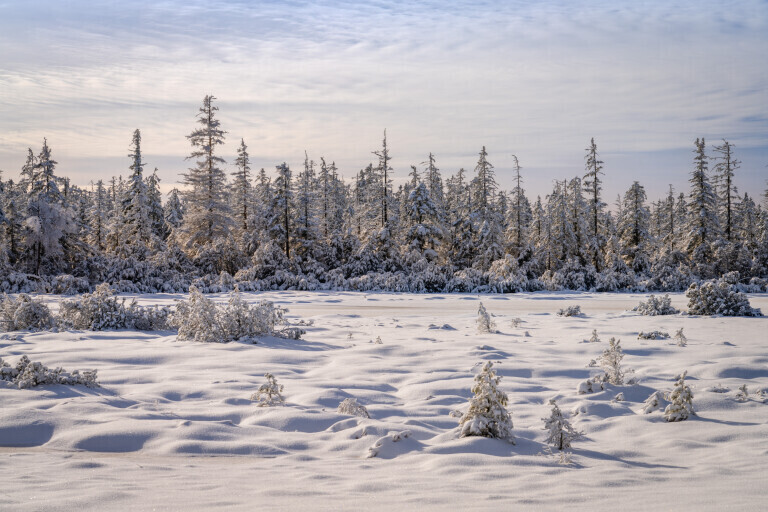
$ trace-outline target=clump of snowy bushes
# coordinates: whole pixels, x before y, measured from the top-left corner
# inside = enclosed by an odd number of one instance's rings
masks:
[[[580,305],[572,305],[562,309],[557,312],[557,316],[566,317],[578,316],[582,316]]]
[[[502,377],[498,377],[493,369],[493,363],[488,360],[483,367],[481,372],[475,377],[472,389],[474,395],[469,401],[469,410],[460,418],[461,437],[477,436],[504,439],[514,443],[514,437],[512,433],[513,424],[509,413],[506,408],[508,400],[507,394],[497,388]]]
[[[123,329],[156,330],[168,329],[169,308],[142,307],[136,304],[135,300],[126,306],[126,300],[115,297],[112,288],[104,282],[96,288],[93,293],[84,294],[76,299],[64,301],[60,304],[59,323],[64,328],[83,330],[104,330]]]
[[[191,286],[189,300],[179,302],[169,320],[170,324],[178,329],[178,339],[205,342],[226,342],[266,335],[297,339],[305,332],[301,329],[287,326],[280,329],[276,327],[287,324],[283,316],[286,310],[264,300],[255,306],[248,305],[243,299],[237,287],[230,295],[228,303],[223,306],[216,305],[213,301],[207,298],[195,286]]]
[[[40,301],[35,300],[26,294],[22,293],[15,298],[4,294],[0,303],[0,331],[15,331],[24,330],[37,331],[50,329],[55,326],[55,320],[48,307]]]
[[[748,316],[753,317],[763,316],[760,309],[751,307],[746,295],[736,290],[733,285],[724,279],[703,282],[699,284],[693,283],[686,292],[686,296],[689,300],[689,314],[696,315]]]
[[[653,331],[645,332],[641,331],[638,335],[638,339],[651,340],[658,340],[669,339],[670,337],[669,333],[664,332],[656,330],[657,331]]]
[[[26,389],[41,385],[52,384],[75,385],[83,385],[87,387],[99,387],[96,370],[82,371],[76,370],[70,373],[60,367],[51,370],[39,362],[31,362],[25,354],[14,367],[0,357],[0,380],[9,382],[21,389]]]
[[[644,315],[648,316],[667,315],[679,314],[679,310],[671,306],[671,300],[668,294],[663,295],[665,296],[657,298],[655,295],[651,295],[646,302],[641,302],[632,310]]]

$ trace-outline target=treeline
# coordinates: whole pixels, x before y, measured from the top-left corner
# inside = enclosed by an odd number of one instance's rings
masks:
[[[433,154],[411,169],[407,184],[394,188],[386,133],[375,158],[348,183],[341,179],[333,161],[306,159],[297,172],[283,162],[272,177],[263,169],[253,173],[246,143],[241,139],[229,180],[219,150],[226,140],[212,95],[204,97],[196,128],[188,135],[193,165],[183,176],[183,191],[173,189],[163,203],[156,169],[149,174],[142,156],[140,130],[134,131],[129,158],[130,175],[82,188],[55,174],[56,163],[46,140],[37,155],[30,149],[18,183],[0,180],[0,291],[82,292],[106,281],[121,291],[186,291],[191,283],[208,291],[228,290],[238,283],[241,289],[343,289],[409,291],[510,291],[547,289],[614,290],[683,290],[692,282],[723,276],[755,291],[765,290],[768,267],[768,211],[747,194],[739,195],[733,179],[740,166],[731,143],[725,140],[708,154],[704,138],[695,141],[688,194],[670,188],[668,196],[649,203],[643,186],[636,180],[609,212],[602,194],[603,165],[593,138],[586,150],[584,176],[556,182],[551,194],[531,201],[524,192],[520,165],[514,156],[515,186],[509,191],[500,190],[484,146],[472,173],[462,169],[444,179]]]

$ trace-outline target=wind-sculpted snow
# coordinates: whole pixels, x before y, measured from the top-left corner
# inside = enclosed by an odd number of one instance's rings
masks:
[[[224,344],[177,341],[174,332],[115,331],[13,332],[0,334],[0,357],[14,365],[23,355],[49,364],[98,370],[100,388],[46,384],[25,390],[0,381],[0,510],[253,509],[374,510],[607,509],[619,502],[624,510],[763,508],[768,417],[768,377],[764,318],[669,315],[650,318],[630,311],[645,295],[546,293],[507,295],[421,295],[301,292],[242,293],[242,300],[255,306],[265,299],[288,309],[287,321],[303,320],[304,340],[268,337]],[[507,395],[514,441],[461,435],[460,417],[468,413],[476,377],[490,363],[499,378],[498,389]],[[622,368],[633,368],[635,384],[611,384],[598,363],[612,338],[621,339]],[[666,400],[684,369],[695,412],[682,422],[665,421]],[[573,437],[570,451],[561,457],[543,420],[551,415],[555,399],[563,420],[584,436]],[[282,399],[263,407],[250,399],[265,383],[265,373],[274,376]],[[651,327],[668,333],[684,328],[688,345],[680,347],[675,339],[639,340],[636,334]],[[496,333],[477,332],[479,298],[496,324]],[[136,296],[140,306],[171,306],[180,295]],[[573,302],[582,305],[581,317],[557,317],[557,310]],[[338,408],[344,401],[366,408],[367,416]],[[586,379],[596,379],[591,393],[579,394],[576,387]],[[60,297],[44,296],[40,299],[56,313]],[[766,308],[768,296],[751,295],[753,306]],[[670,294],[672,305],[679,308],[688,300],[681,294]],[[207,296],[225,306],[228,294]],[[585,342],[597,330],[603,342]]]

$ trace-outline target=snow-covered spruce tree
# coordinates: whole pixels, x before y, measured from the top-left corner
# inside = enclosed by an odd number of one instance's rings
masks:
[[[88,241],[100,254],[104,251],[106,247],[108,218],[108,197],[102,180],[98,180],[95,189],[92,193],[91,207],[89,213],[89,221],[91,229],[89,235]]]
[[[257,391],[250,398],[250,400],[258,402],[259,407],[276,405],[280,404],[284,404],[285,401],[282,395],[283,385],[278,384],[276,378],[271,373],[267,373],[264,375],[267,380],[267,382],[261,385]]]
[[[252,213],[249,208],[251,203],[251,176],[250,159],[244,139],[241,139],[240,145],[237,150],[237,157],[234,163],[236,168],[235,172],[232,173],[233,179],[231,186],[231,199],[232,209],[236,219],[241,235],[247,232],[251,221]]]
[[[184,210],[182,202],[180,198],[180,192],[177,188],[173,188],[170,192],[167,200],[163,208],[163,216],[166,228],[169,234],[179,229],[183,221]]]
[[[224,132],[220,127],[220,121],[214,116],[219,107],[213,106],[214,97],[208,94],[203,100],[203,106],[199,109],[198,120],[201,127],[194,130],[187,137],[194,150],[187,159],[196,159],[196,165],[183,175],[183,182],[188,188],[183,194],[186,201],[186,210],[176,238],[186,250],[193,251],[203,245],[211,243],[217,238],[229,236],[234,223],[225,195],[226,176],[220,166],[225,163],[224,159],[215,154],[216,146],[224,144]]]
[[[654,391],[644,402],[642,410],[646,414],[653,412],[661,408],[665,402],[664,395],[661,391]]]
[[[508,400],[507,394],[497,388],[501,378],[493,369],[493,363],[488,360],[483,367],[481,372],[475,376],[472,391],[474,395],[469,401],[469,409],[461,418],[459,422],[462,437],[473,436],[479,436],[503,439],[514,444],[514,437],[512,433],[513,424],[510,414],[506,408]]]
[[[621,362],[624,356],[622,349],[620,345],[620,341],[611,336],[609,343],[609,347],[604,350],[598,361],[601,367],[605,372],[605,380],[611,384],[618,385],[623,385],[625,375],[621,366]]]
[[[34,299],[25,293],[21,293],[16,298],[4,294],[0,300],[0,331],[15,331],[24,330],[37,331],[50,329],[55,326],[55,321],[48,307],[43,303]]]
[[[715,179],[718,186],[720,210],[720,224],[723,229],[726,240],[730,242],[732,239],[734,220],[734,210],[735,200],[738,200],[733,182],[733,177],[741,162],[734,157],[733,152],[733,144],[724,139],[722,144],[713,148],[715,152],[719,154],[718,161],[713,170],[715,175]]]
[[[471,214],[472,208],[471,191],[465,180],[465,171],[462,167],[454,176],[450,177],[447,182],[446,207],[448,218],[451,261],[454,267],[460,270],[470,266],[475,255],[475,248],[473,243],[474,235],[474,226]]]
[[[152,231],[153,240],[157,243],[165,241],[169,233],[165,220],[164,211],[162,203],[162,194],[159,187],[160,179],[157,174],[158,170],[156,166],[152,174],[146,177],[145,180],[147,191],[147,198],[148,214]],[[159,245],[154,248],[154,252],[160,249]]]
[[[548,403],[553,406],[549,418],[541,418],[544,422],[544,429],[548,434],[546,442],[561,451],[570,448],[573,442],[584,434],[574,429],[570,423],[563,415],[560,409],[553,398]]]
[[[589,226],[588,251],[591,255],[591,261],[596,270],[600,271],[603,256],[602,252],[605,241],[602,228],[605,204],[601,199],[602,183],[600,179],[604,162],[600,161],[594,138],[591,138],[590,145],[586,150],[585,161],[585,174],[583,178],[584,189],[587,195],[588,207],[588,222]]]
[[[286,258],[290,259],[291,255],[291,244],[293,237],[294,223],[294,217],[292,214],[293,192],[292,187],[292,175],[289,167],[285,162],[277,167],[277,176],[272,187],[273,195],[271,202],[271,208],[274,213],[272,217],[273,221],[268,228],[270,237],[273,240],[283,248]]]
[[[688,306],[690,315],[713,315],[758,317],[763,315],[759,308],[752,308],[746,295],[738,291],[724,279],[705,281],[700,284],[692,283],[686,292],[686,296],[689,300]]]
[[[719,237],[720,228],[718,220],[716,196],[708,175],[708,158],[705,152],[705,140],[696,138],[695,146],[694,169],[690,177],[691,188],[688,205],[689,211],[687,229],[687,252],[701,277],[710,277],[711,271],[708,267],[711,263],[711,244]]]
[[[404,248],[406,253],[414,251],[418,254],[420,258],[424,258],[428,261],[433,262],[437,260],[443,236],[442,231],[439,226],[438,211],[425,184],[420,180],[415,166],[413,166],[411,188],[405,203],[406,216],[403,220],[406,227]]]
[[[295,200],[294,246],[296,255],[303,261],[314,259],[317,246],[318,235],[316,209],[318,198],[316,187],[315,161],[309,159],[305,150],[305,158],[303,170],[299,172],[295,184],[294,196]]]
[[[668,422],[672,422],[685,420],[691,415],[695,415],[693,404],[693,395],[690,388],[684,381],[688,371],[684,371],[679,377],[673,389],[666,398],[670,403],[666,408],[664,412],[664,417]]]
[[[512,155],[513,163],[515,186],[512,192],[507,217],[506,242],[513,257],[517,258],[521,256],[529,241],[529,235],[532,219],[532,212],[530,203],[526,197],[525,192],[521,185],[522,179],[520,172],[521,168],[518,159],[516,155]]]
[[[4,243],[9,264],[15,266],[22,256],[21,251],[22,247],[23,223],[26,211],[26,204],[20,187],[10,180],[4,184],[4,195],[2,199],[5,220],[3,224],[0,224],[0,232],[4,232]]]
[[[496,326],[491,317],[482,303],[480,301],[478,311],[478,316],[476,321],[478,333],[494,333]]]
[[[27,192],[27,214],[24,223],[25,228],[24,237],[28,267],[34,274],[40,275],[42,270],[55,273],[61,266],[60,259],[64,254],[63,241],[74,229],[74,213],[64,205],[64,198],[58,186],[58,180],[54,173],[57,162],[52,159],[51,151],[46,138],[39,155],[34,157],[30,148],[27,162],[22,170],[22,183]]]
[[[623,259],[636,273],[647,271],[650,265],[649,258],[649,245],[651,238],[649,231],[650,212],[645,204],[646,194],[643,186],[636,180],[624,196],[622,212],[618,228],[623,249]]]
[[[139,129],[135,129],[131,144],[132,150],[128,156],[131,160],[130,168],[132,173],[128,180],[126,189],[122,201],[123,219],[124,225],[120,228],[123,233],[124,246],[128,253],[140,259],[146,258],[152,248],[157,248],[158,242],[154,236],[150,218],[148,190],[143,176],[144,164],[141,151],[141,135]]]

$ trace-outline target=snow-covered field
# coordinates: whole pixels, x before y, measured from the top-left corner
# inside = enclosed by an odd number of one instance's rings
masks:
[[[206,344],[175,341],[174,333],[116,332],[7,333],[0,336],[0,357],[14,364],[23,354],[50,367],[97,369],[101,388],[45,386],[22,391],[0,383],[0,510],[201,510],[213,507],[229,510],[609,510],[764,510],[768,493],[768,319],[672,316],[646,317],[628,311],[646,295],[541,293],[500,296],[274,292],[244,295],[251,301],[268,299],[288,308],[290,320],[313,320],[302,340],[262,339],[257,343]],[[509,399],[517,444],[487,438],[459,438],[454,410],[465,411],[474,376],[485,361],[493,361]],[[626,369],[634,369],[635,385],[611,386],[595,394],[578,395],[577,384],[600,370],[587,365],[607,347],[611,335],[621,339]],[[668,424],[660,411],[644,415],[641,404],[655,390],[670,390],[678,373],[687,369],[698,417]],[[552,397],[585,437],[575,443],[569,465],[547,451],[542,418],[548,416]],[[248,399],[263,382],[268,371],[284,386],[284,406],[259,407]],[[639,331],[661,330],[673,335],[681,326],[689,341],[683,348],[673,340],[638,340]],[[498,333],[478,334],[475,324],[480,299],[494,318]],[[367,407],[370,419],[336,413],[337,404],[351,396]],[[555,311],[568,305],[581,304],[582,317],[558,317]],[[180,296],[140,296],[141,304],[168,304]],[[751,304],[768,314],[768,296],[750,296]],[[748,385],[748,401],[735,400],[741,385]],[[673,305],[685,310],[686,298],[673,294]],[[594,328],[602,342],[588,342]],[[411,432],[395,442],[392,433]],[[625,401],[612,401],[622,391]]]

